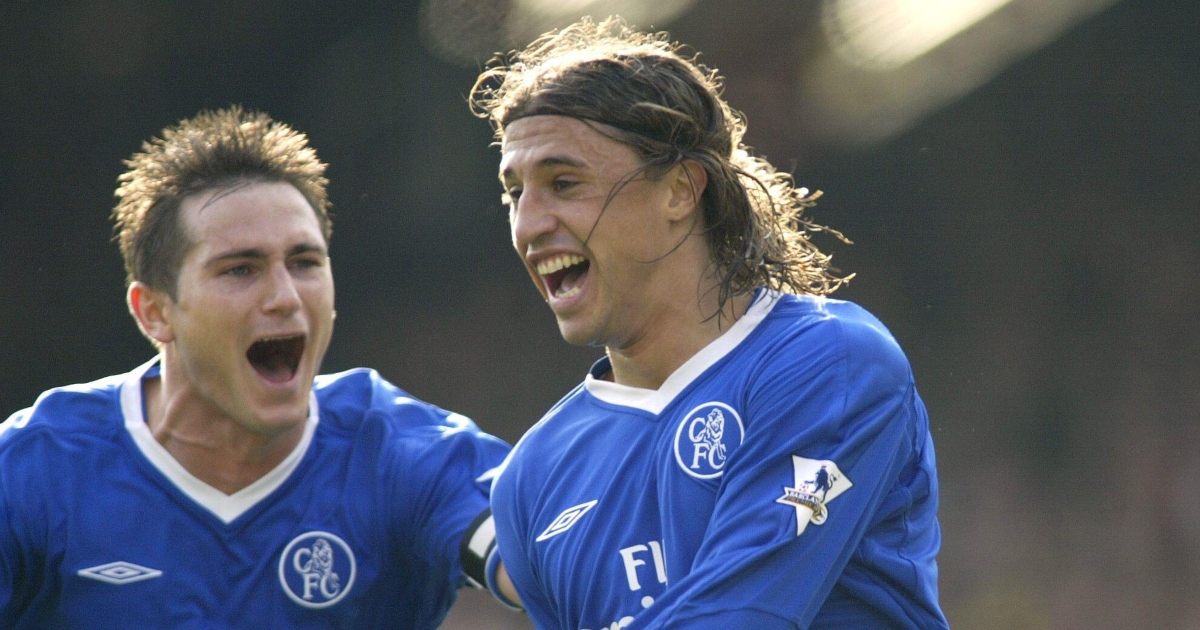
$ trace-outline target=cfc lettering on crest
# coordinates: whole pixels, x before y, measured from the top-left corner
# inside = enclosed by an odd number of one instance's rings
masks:
[[[311,531],[296,537],[284,549],[279,562],[279,578],[284,591],[292,601],[304,607],[317,609],[332,606],[345,597],[352,587],[356,576],[356,563],[354,555],[345,541],[336,535],[321,531]]]
[[[677,463],[687,474],[700,479],[710,479],[722,476],[728,458],[744,439],[744,428],[739,414],[729,405],[718,402],[708,402],[695,408],[685,416],[678,426],[674,442],[674,452]]]

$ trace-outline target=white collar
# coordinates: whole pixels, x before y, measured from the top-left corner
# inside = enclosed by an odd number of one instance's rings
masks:
[[[138,448],[151,464],[184,494],[228,524],[268,496],[285,481],[299,464],[310,444],[319,420],[318,402],[315,393],[310,392],[309,413],[301,439],[291,453],[272,470],[248,486],[232,494],[227,494],[207,484],[190,473],[153,437],[144,416],[142,378],[161,359],[157,357],[131,372],[121,386],[120,401],[126,428]]]
[[[725,332],[691,357],[672,373],[658,389],[647,389],[628,386],[596,378],[590,372],[585,378],[584,385],[588,392],[600,400],[613,404],[641,409],[657,415],[689,385],[710,367],[737,347],[773,309],[782,296],[775,291],[761,291],[740,319]]]

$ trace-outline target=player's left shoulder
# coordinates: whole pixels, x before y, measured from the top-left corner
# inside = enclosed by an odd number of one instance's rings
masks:
[[[777,360],[792,362],[799,361],[808,366],[839,366],[848,382],[860,381],[867,376],[874,380],[890,381],[899,386],[908,386],[912,379],[912,369],[904,352],[888,328],[874,315],[865,308],[853,302],[818,296],[784,296],[772,315],[782,321],[775,325],[782,329],[774,335],[779,341],[774,354]]]
[[[358,368],[318,377],[314,384],[323,428],[359,441],[364,440],[384,449],[422,450],[439,447],[448,442],[459,440],[497,442],[507,453],[508,447],[503,442],[481,431],[472,419],[419,399],[389,381],[373,369]]]
[[[812,299],[824,315],[822,323],[850,364],[873,364],[885,366],[902,373],[907,373],[911,370],[908,361],[901,347],[891,332],[881,320],[861,305],[848,301],[824,297]]]
[[[473,425],[469,419],[419,399],[387,380],[374,369],[356,368],[338,373],[318,376],[314,383],[314,389],[322,416],[322,422],[331,422],[343,430],[356,431],[372,424],[383,424],[395,429],[445,428],[466,428]]]

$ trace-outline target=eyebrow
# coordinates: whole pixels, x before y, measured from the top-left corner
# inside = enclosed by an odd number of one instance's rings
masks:
[[[270,256],[265,250],[256,248],[241,249],[229,251],[211,258],[205,263],[206,268],[229,260],[238,259],[265,259]],[[300,243],[289,248],[286,253],[287,257],[312,253],[327,255],[324,247],[309,243]]]
[[[534,171],[554,166],[567,166],[577,168],[587,168],[587,163],[577,159],[573,158],[557,156],[550,156],[538,160],[533,166]],[[513,167],[507,167],[501,172],[499,177],[501,181],[512,178],[515,174]]]

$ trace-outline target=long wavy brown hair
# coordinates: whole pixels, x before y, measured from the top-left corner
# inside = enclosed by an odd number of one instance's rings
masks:
[[[742,141],[746,130],[745,118],[721,99],[722,78],[670,40],[668,34],[637,32],[618,17],[598,22],[586,18],[570,26],[547,33],[524,48],[493,59],[477,79],[470,96],[471,111],[490,122],[499,141],[503,139],[506,125],[520,118],[537,115],[561,115],[579,119],[613,139],[633,147],[643,159],[643,167],[621,181],[615,189],[642,173],[655,178],[688,159],[705,169],[708,181],[701,197],[704,230],[718,282],[720,312],[729,299],[764,287],[784,292],[829,295],[853,276],[840,276],[823,253],[808,239],[812,232],[828,232],[843,242],[850,243],[840,232],[811,222],[804,213],[822,193],[796,187],[790,174],[779,172],[765,160],[751,155]]]

